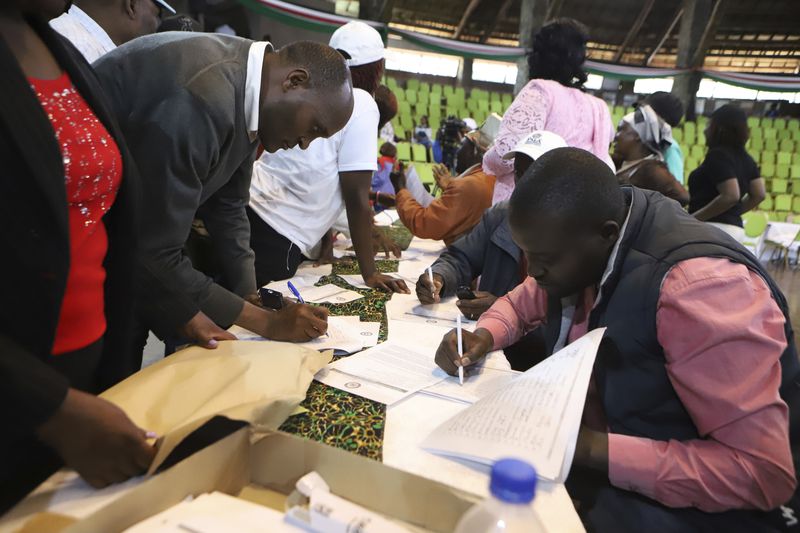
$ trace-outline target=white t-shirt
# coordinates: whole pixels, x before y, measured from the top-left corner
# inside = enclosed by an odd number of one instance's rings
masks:
[[[339,179],[339,172],[365,171],[374,172],[377,168],[377,138],[379,115],[377,104],[368,93],[360,89],[354,89],[354,107],[352,115],[344,129],[327,139],[319,138],[312,142],[306,151],[298,147],[287,150],[280,150],[273,154],[265,152],[254,165],[250,190],[250,207],[259,217],[276,231],[294,243],[306,257],[315,258],[318,254],[318,244],[325,232],[330,229],[344,208]],[[371,182],[371,174],[364,179]]]
[[[50,21],[50,26],[71,42],[83,55],[88,62],[91,63],[117,47],[102,27],[97,24],[93,19],[76,5],[72,5],[69,11]]]

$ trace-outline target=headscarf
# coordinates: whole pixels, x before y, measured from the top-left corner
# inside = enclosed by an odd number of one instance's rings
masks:
[[[638,134],[642,143],[658,155],[663,156],[664,151],[674,142],[671,131],[671,127],[654,111],[650,105],[640,105],[635,111],[628,114],[622,118],[622,122],[626,123],[632,127]]]

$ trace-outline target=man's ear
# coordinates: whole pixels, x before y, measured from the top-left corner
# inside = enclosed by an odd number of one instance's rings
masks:
[[[282,84],[284,91],[295,89],[302,87],[306,87],[308,84],[310,76],[308,71],[303,68],[295,68],[288,73]]]
[[[136,19],[136,12],[140,6],[136,3],[140,0],[123,0],[123,9],[126,15],[131,19]]]
[[[611,243],[615,243],[620,234],[620,226],[616,221],[610,220],[603,223],[600,230],[600,234],[603,239],[607,242]]]

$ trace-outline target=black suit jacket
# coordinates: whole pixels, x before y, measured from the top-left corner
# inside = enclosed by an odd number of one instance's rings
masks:
[[[0,370],[0,420],[3,425],[3,439],[20,441],[31,437],[35,428],[49,417],[62,402],[68,388],[70,377],[57,372],[49,363],[70,263],[68,213],[61,152],[50,123],[36,96],[6,43],[0,38],[0,194]],[[140,368],[140,355],[132,351],[130,339],[134,289],[138,184],[135,169],[92,69],[77,50],[42,21],[30,21],[77,89],[118,144],[123,158],[124,174],[115,203],[104,217],[109,243],[106,259],[105,306],[107,324],[103,354],[97,373],[97,390],[105,389]]]

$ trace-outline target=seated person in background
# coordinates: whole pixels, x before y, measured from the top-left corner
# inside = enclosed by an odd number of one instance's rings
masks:
[[[458,300],[457,305],[466,318],[476,319],[494,303],[497,298],[508,293],[523,281],[527,275],[522,252],[512,239],[508,219],[508,201],[503,201],[488,209],[474,228],[448,247],[431,266],[434,282],[432,287],[427,271],[420,276],[416,285],[416,293],[422,305],[438,302],[441,296],[448,297],[455,295],[459,287],[471,286],[474,280],[480,278],[478,290],[474,291],[475,299]],[[506,159],[513,159],[516,180],[520,179],[535,159],[552,149],[566,146],[565,142],[559,135],[543,131],[532,133],[522,139],[514,149],[505,155]],[[515,370],[525,370],[536,362],[537,355],[544,351],[541,334],[529,335],[503,351]]]
[[[223,329],[235,324],[273,340],[304,341],[328,330],[324,308],[294,304],[274,313],[251,303],[257,290],[246,210],[253,162],[259,139],[268,152],[274,152],[290,143],[307,147],[315,138],[333,134],[345,127],[353,108],[353,89],[342,55],[324,44],[299,41],[275,51],[270,44],[234,37],[188,32],[170,32],[141,37],[106,54],[93,65],[118,120],[142,178],[142,221],[138,234],[141,245],[139,296],[140,324],[137,340],[143,348],[148,328],[165,338],[178,333],[210,348],[220,340],[234,337]],[[212,239],[222,274],[216,281],[198,270],[183,250],[195,219],[201,219]]]
[[[613,147],[614,153],[613,160],[621,162],[618,167],[617,175],[620,185],[634,185],[641,188],[658,191],[664,195],[675,200],[684,205],[689,202],[689,194],[668,170],[663,161],[663,151],[672,142],[671,129],[648,105],[641,105],[633,112],[625,116],[620,123]]]
[[[323,239],[342,212],[346,210],[348,225],[363,279],[368,286],[392,292],[408,292],[405,282],[379,272],[375,265],[372,238],[374,212],[369,203],[369,191],[373,173],[376,169],[377,137],[380,115],[374,96],[384,71],[384,48],[380,33],[362,22],[354,21],[341,27],[331,36],[330,45],[346,56],[353,82],[354,108],[350,119],[342,130],[307,146],[287,148],[276,153],[264,153],[254,165],[247,212],[251,227],[250,245],[255,253],[256,282],[260,285],[292,277],[303,260],[320,258],[323,254]]]
[[[395,204],[395,191],[390,178],[391,173],[394,171],[397,164],[396,158],[397,150],[394,144],[386,142],[379,148],[378,168],[373,174],[370,195],[370,200],[374,202],[376,212],[380,212],[387,207],[393,207]]]
[[[507,346],[532,329],[542,328],[550,355],[597,326],[607,328],[595,362],[568,486],[589,531],[648,531],[656,524],[659,531],[779,531],[768,526],[782,517],[778,508],[793,496],[796,484],[790,433],[790,411],[796,408],[800,370],[785,298],[761,265],[732,238],[698,221],[658,193],[633,187],[619,187],[615,176],[601,160],[578,148],[558,148],[539,158],[520,181],[509,203],[512,236],[526,254],[529,278],[483,313],[474,333],[463,332],[464,356],[458,357],[455,332],[447,333],[436,353],[436,363],[449,373],[481,361],[489,351]]]
[[[739,240],[744,237],[743,226],[741,215],[757,207],[766,196],[764,179],[760,175],[760,169],[745,148],[749,133],[746,114],[738,107],[728,104],[717,109],[711,116],[705,133],[709,149],[703,163],[689,175],[689,188],[691,195],[689,210],[697,219],[713,223]]]
[[[676,128],[681,122],[684,112],[684,107],[680,99],[670,93],[662,91],[658,91],[650,95],[645,99],[644,103],[650,106],[656,113],[661,118],[672,128]],[[672,142],[669,147],[663,151],[663,158],[668,170],[681,184],[685,184],[684,177],[684,159],[683,152],[678,142],[673,138]]]
[[[428,117],[423,115],[414,130],[414,141],[425,146],[429,149],[431,148],[433,140],[432,130],[429,124]]]
[[[405,226],[417,237],[429,239],[442,240],[448,245],[477,224],[486,209],[490,208],[495,178],[482,172],[481,161],[487,147],[480,147],[471,136],[466,136],[456,156],[456,170],[460,175],[453,179],[448,169],[442,165],[434,166],[434,176],[442,191],[441,197],[432,201],[428,207],[422,207],[408,191],[405,174],[401,171],[392,173],[391,179],[395,190],[397,212]]]

